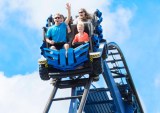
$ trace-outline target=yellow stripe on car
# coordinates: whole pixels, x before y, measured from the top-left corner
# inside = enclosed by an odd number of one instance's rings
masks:
[[[92,63],[93,59],[94,58],[99,58],[100,56],[100,52],[92,52],[94,53],[89,53],[90,57],[90,60]]]

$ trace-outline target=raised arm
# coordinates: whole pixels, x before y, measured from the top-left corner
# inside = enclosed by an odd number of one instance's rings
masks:
[[[71,4],[67,3],[66,6],[67,11],[68,13],[67,17],[65,21],[65,22],[68,26],[69,20],[70,22],[71,12]]]

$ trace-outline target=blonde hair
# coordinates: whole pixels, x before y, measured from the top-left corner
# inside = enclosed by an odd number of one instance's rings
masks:
[[[84,29],[84,23],[82,21],[78,21],[77,26],[82,26]]]
[[[62,14],[58,13],[57,12],[54,16],[54,17],[57,16],[61,17]]]

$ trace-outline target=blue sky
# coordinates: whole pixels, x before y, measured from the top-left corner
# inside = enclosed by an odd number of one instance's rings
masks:
[[[8,1],[2,0],[0,2],[0,35],[1,39],[0,44],[0,90],[0,112],[7,113],[22,113],[19,107],[23,108],[23,112],[26,111],[25,113],[37,113],[42,112],[50,93],[52,88],[48,82],[41,81],[38,75],[38,66],[37,61],[40,56],[40,52],[39,48],[42,42],[42,27],[46,24],[46,19],[50,14],[54,14],[56,12],[61,12],[65,15],[66,14],[65,5],[66,1],[50,0],[27,0],[29,1],[21,0],[12,0]],[[140,1],[136,0],[100,0],[102,1],[90,0],[87,1],[83,0],[68,0],[72,6],[72,15],[76,15],[79,8],[84,7],[90,12],[94,12],[97,8],[101,10],[103,14],[103,28],[104,38],[106,38],[108,42],[116,42],[121,48],[123,52],[127,62],[136,87],[141,99],[146,113],[160,113],[160,97],[159,99],[160,91],[160,69],[159,65],[160,61],[160,51],[159,53],[160,35],[159,29],[160,23],[160,14],[159,16],[160,8],[160,1],[158,0],[149,1],[143,0]],[[10,109],[6,109],[11,105]],[[85,4],[80,3],[85,1]],[[38,104],[35,108],[35,104]],[[78,2],[78,6],[76,5]]]

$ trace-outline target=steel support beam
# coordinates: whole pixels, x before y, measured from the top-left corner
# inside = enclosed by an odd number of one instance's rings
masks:
[[[75,99],[71,99],[69,110],[69,113],[76,113],[77,111],[77,98]],[[73,87],[71,91],[71,96],[76,96],[77,94],[77,87]]]
[[[77,113],[82,113],[83,110],[88,96],[89,90],[93,79],[94,78],[90,77],[84,88],[83,96],[82,97],[81,102],[79,106],[78,111]]]
[[[116,109],[116,113],[125,113],[125,109],[123,101],[120,93],[118,88],[116,84],[109,68],[106,61],[104,61],[103,64],[104,71],[103,74],[104,79],[109,88],[111,92],[112,97],[115,104]]]
[[[54,98],[58,88],[56,84],[55,84],[51,94],[49,98],[45,108],[43,112],[44,113],[48,113],[52,103],[52,99]]]

